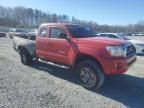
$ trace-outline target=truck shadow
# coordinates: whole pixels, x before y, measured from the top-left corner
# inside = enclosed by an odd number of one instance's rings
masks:
[[[78,78],[77,78],[75,73],[73,72],[68,68],[63,68],[59,66],[48,64],[50,63],[37,62],[39,63],[34,64],[32,67],[39,70],[46,72],[47,72],[52,75],[59,78],[66,80],[73,83],[78,84],[77,81],[78,83]]]
[[[117,75],[106,77],[105,82],[101,88],[97,90],[92,90],[91,92],[97,93],[103,96],[111,99],[121,103],[131,108],[144,108],[144,78],[141,78],[124,74],[120,74],[122,75]],[[69,69],[66,69],[54,66],[54,65],[47,64],[45,63],[40,62],[34,65],[33,64],[33,68],[43,71],[47,72],[52,75],[54,76],[68,81],[79,85],[78,80],[76,76],[76,74]]]
[[[104,85],[97,91],[92,91],[98,93],[104,96],[119,102],[131,108],[144,108],[144,78],[141,78],[137,77],[124,74],[119,75],[111,76],[110,76],[106,78]]]

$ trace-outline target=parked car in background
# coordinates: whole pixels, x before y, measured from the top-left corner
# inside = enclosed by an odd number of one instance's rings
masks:
[[[132,36],[144,36],[144,33],[142,32],[135,32],[137,33],[133,33]]]
[[[101,33],[97,34],[97,36],[104,37],[112,38],[119,39],[126,40],[130,42],[134,45],[136,49],[136,53],[139,54],[144,54],[144,41],[134,40],[132,40],[125,36],[115,33]]]
[[[10,38],[12,39],[14,35],[15,36],[25,36],[29,34],[25,31],[21,29],[10,29],[9,33],[8,33]]]
[[[0,37],[6,37],[6,32],[1,30],[0,31]]]
[[[134,34],[132,33],[126,33],[126,36],[132,36]]]
[[[32,29],[34,30],[31,30],[28,34],[32,36],[36,36],[38,31],[37,29]]]

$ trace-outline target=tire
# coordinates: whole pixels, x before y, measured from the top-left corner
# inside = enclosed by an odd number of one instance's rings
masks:
[[[31,66],[33,63],[33,59],[31,55],[25,50],[21,50],[20,52],[21,62],[25,65]]]
[[[95,62],[91,60],[86,60],[81,62],[80,62],[77,67],[76,69],[79,79],[80,83],[84,88],[89,89],[96,89],[100,88],[104,81],[105,77],[105,76],[101,68],[98,63]]]

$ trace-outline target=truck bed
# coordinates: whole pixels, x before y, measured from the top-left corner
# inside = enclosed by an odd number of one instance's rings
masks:
[[[36,55],[35,51],[36,53],[35,43],[35,37],[31,36],[14,36],[13,39],[13,47],[16,51],[20,51],[19,50],[20,47],[26,48],[26,49],[32,57],[35,57]]]

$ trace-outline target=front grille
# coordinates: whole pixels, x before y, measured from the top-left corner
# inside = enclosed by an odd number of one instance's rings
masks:
[[[132,55],[136,53],[136,50],[134,46],[132,45],[128,46],[127,45],[126,56],[128,56]]]

